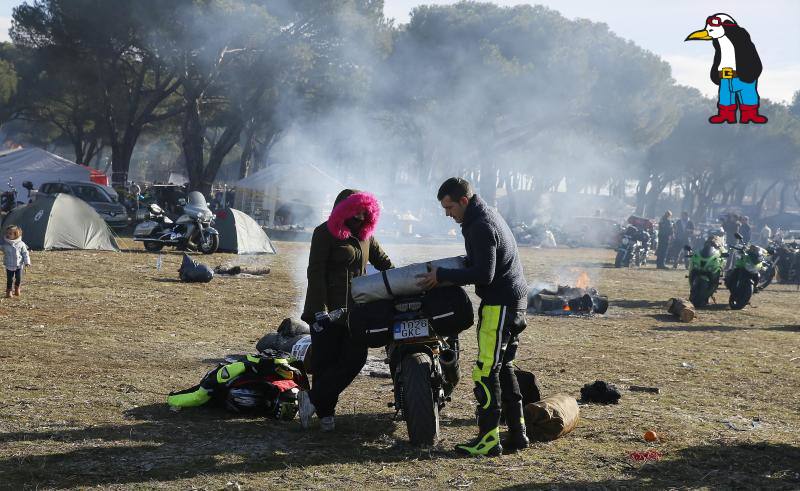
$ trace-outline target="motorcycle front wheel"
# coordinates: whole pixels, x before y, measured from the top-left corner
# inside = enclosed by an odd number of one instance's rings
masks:
[[[690,289],[690,302],[696,307],[703,307],[707,305],[710,295],[706,296],[706,294],[710,289],[708,280],[704,278],[697,278],[692,283]]]
[[[213,234],[204,239],[201,239],[198,249],[204,254],[212,254],[216,252],[219,246],[219,235]]]
[[[431,384],[432,362],[430,356],[424,353],[415,353],[409,355],[402,361],[401,378],[403,389],[403,414],[407,426],[410,442],[415,445],[433,445],[439,440],[439,422],[438,405],[434,398]]]
[[[776,268],[774,264],[770,264],[766,269],[759,277],[758,290],[762,290],[769,286],[774,279],[776,275]]]
[[[615,260],[615,265],[614,263],[615,268],[619,268],[623,266],[624,259],[625,255],[626,255],[624,251],[618,251]]]
[[[745,278],[739,277],[733,286],[729,299],[729,306],[734,310],[739,310],[744,308],[749,302],[753,293],[753,285],[749,278]]]

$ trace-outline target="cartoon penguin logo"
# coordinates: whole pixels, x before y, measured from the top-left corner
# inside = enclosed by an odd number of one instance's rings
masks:
[[[752,122],[758,124],[766,123],[768,118],[758,113],[759,101],[757,82],[762,70],[762,63],[748,32],[743,28],[728,14],[718,13],[707,18],[705,28],[692,33],[684,40],[711,40],[716,51],[710,73],[712,82],[719,86],[718,114],[710,117],[709,122],[713,124],[736,123],[737,104],[740,111],[739,123],[746,124]]]

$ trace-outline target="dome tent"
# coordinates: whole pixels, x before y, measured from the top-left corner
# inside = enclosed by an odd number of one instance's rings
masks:
[[[113,236],[106,223],[92,207],[83,201],[70,195],[60,193],[52,196],[42,195],[33,203],[14,209],[3,222],[3,228],[12,225],[18,225],[23,231],[23,240],[32,249],[40,250],[63,249],[85,249],[118,251],[119,249]]]
[[[259,224],[247,214],[239,210],[231,208],[217,211],[214,226],[219,231],[219,251],[241,254],[276,254],[276,250],[267,235]]]

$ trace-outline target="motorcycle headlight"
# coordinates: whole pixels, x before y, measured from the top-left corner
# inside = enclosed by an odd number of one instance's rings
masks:
[[[629,243],[629,239],[626,237],[625,236],[622,240],[622,244],[625,245],[627,245]]]
[[[759,265],[751,263],[747,263],[744,268],[749,272],[753,274],[757,274],[761,271]]]

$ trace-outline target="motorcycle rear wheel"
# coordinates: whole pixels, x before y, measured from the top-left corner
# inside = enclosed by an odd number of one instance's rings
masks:
[[[431,383],[432,361],[429,355],[424,353],[414,353],[409,355],[402,361],[401,380],[403,387],[403,414],[407,426],[410,442],[415,445],[433,445],[438,441],[440,428],[438,406],[434,398]]]
[[[147,241],[143,243],[146,250],[150,252],[158,252],[162,250],[164,245],[163,244],[158,242]]]

